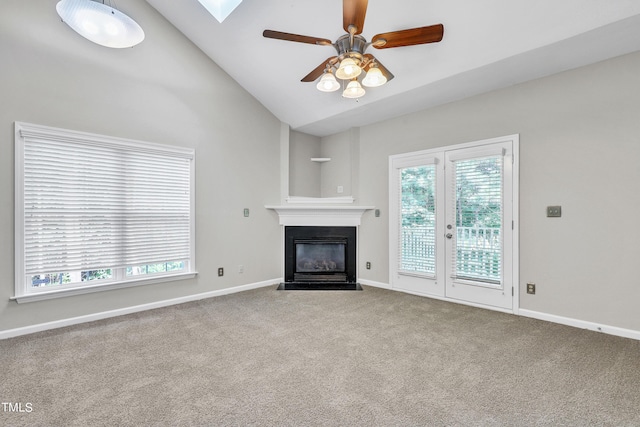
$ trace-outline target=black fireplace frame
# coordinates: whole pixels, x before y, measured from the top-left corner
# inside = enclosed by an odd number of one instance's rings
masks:
[[[355,284],[357,272],[356,260],[356,251],[357,239],[356,234],[357,228],[348,226],[344,227],[328,226],[285,226],[285,240],[284,279],[286,284],[291,283],[321,283],[325,284],[338,283],[346,283]],[[296,242],[310,242],[345,243],[345,266],[344,273],[337,273],[331,276],[322,273],[301,275],[296,273]]]

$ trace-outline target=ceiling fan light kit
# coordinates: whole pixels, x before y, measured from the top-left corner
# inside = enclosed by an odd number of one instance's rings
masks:
[[[362,73],[362,69],[352,58],[348,57],[341,61],[339,66],[336,72],[336,77],[337,77],[343,80],[349,80],[357,77]]]
[[[387,82],[387,78],[383,75],[379,68],[372,66],[367,73],[365,77],[362,82],[362,85],[368,87],[377,87],[381,86]]]
[[[313,82],[320,78],[316,88],[323,92],[333,92],[339,89],[340,85],[336,78],[350,81],[343,93],[344,98],[359,98],[365,94],[365,89],[361,86],[372,87],[378,87],[383,85],[394,78],[393,74],[372,55],[365,52],[369,46],[379,49],[383,49],[439,42],[443,38],[444,26],[440,24],[398,31],[376,34],[370,43],[361,35],[368,5],[368,0],[343,0],[343,28],[348,33],[338,38],[334,44],[327,39],[268,30],[263,31],[263,37],[268,38],[325,46],[331,45],[336,49],[337,55],[327,59],[301,80],[303,82]],[[358,80],[365,71],[362,86]]]
[[[332,92],[337,91],[341,87],[339,82],[336,79],[331,70],[329,70],[323,74],[321,78],[316,87],[319,91],[326,92]]]
[[[352,99],[359,98],[365,95],[366,91],[355,78],[354,80],[350,81],[343,93],[343,97]]]

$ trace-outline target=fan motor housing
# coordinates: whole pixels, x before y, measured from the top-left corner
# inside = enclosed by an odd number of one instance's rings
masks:
[[[347,34],[337,39],[334,45],[341,59],[346,57],[355,58],[361,61],[367,45],[366,39],[360,35],[353,35],[353,45],[351,45],[351,35]]]

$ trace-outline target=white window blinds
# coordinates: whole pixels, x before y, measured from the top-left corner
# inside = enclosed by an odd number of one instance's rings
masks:
[[[502,258],[503,161],[503,155],[456,161],[453,164],[455,171],[454,178],[456,183],[451,187],[455,192],[450,198],[454,204],[456,234],[453,257],[455,278],[466,279],[495,284],[501,284]]]
[[[22,175],[16,177],[16,192],[21,191],[21,206],[16,206],[16,212],[20,211],[17,233],[22,235],[22,252],[16,256],[22,259],[22,275],[26,280],[30,275],[71,271],[94,270],[190,259],[192,255],[193,175],[194,152],[190,149],[139,142],[17,123],[16,128],[16,150],[23,158],[16,160],[16,171]]]

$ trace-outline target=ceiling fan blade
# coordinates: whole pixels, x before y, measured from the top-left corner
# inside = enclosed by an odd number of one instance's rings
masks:
[[[368,71],[374,63],[376,64],[377,68],[379,68],[383,75],[387,78],[387,82],[393,79],[394,75],[372,55],[370,54],[364,54],[365,58],[369,61],[365,67],[365,71]]]
[[[328,64],[332,65],[336,63],[339,57],[330,57],[322,63],[301,80],[303,82],[312,82],[322,75]]]
[[[372,38],[371,45],[379,49],[391,48],[437,42],[442,40],[444,31],[444,27],[441,23],[436,25],[404,30],[378,34]]]
[[[354,34],[358,34],[362,33],[368,4],[368,0],[343,0],[343,27],[346,32]],[[352,31],[350,31],[350,27],[354,27]]]
[[[266,30],[262,33],[265,38],[269,38],[296,42],[312,44],[317,45],[330,45],[333,43],[327,39],[301,35],[293,34],[282,32],[270,30]]]

